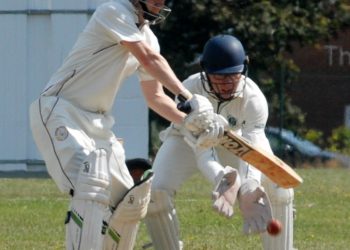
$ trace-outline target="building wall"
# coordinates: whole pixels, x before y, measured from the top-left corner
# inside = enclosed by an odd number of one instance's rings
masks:
[[[350,29],[339,34],[339,37],[328,42],[295,50],[292,56],[301,70],[299,78],[293,85],[290,90],[289,94],[295,104],[302,108],[303,111],[307,113],[306,122],[308,127],[321,130],[329,135],[334,128],[345,125],[350,126],[350,113],[349,109],[350,101]]]
[[[1,88],[0,99],[0,170],[27,170],[28,166],[36,167],[36,161],[42,159],[34,143],[29,126],[28,111],[29,105],[41,92],[51,75],[60,65],[71,48],[77,37],[84,27],[96,6],[107,0],[0,0],[0,31],[1,35],[0,48],[0,73],[1,77],[0,84]],[[132,76],[123,86],[118,95],[113,112],[116,119],[116,125],[114,131],[118,137],[123,138],[127,158],[138,157],[148,157],[148,110],[142,96],[136,76]]]

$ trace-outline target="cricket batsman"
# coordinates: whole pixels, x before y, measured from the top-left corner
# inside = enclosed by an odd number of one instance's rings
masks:
[[[161,132],[160,137],[163,142],[154,160],[153,169],[155,175],[152,185],[151,200],[146,218],[146,224],[155,250],[176,250],[186,248],[180,238],[179,225],[174,204],[174,197],[176,192],[184,182],[199,170],[213,185],[212,199],[214,209],[220,214],[230,218],[234,213],[233,208],[237,198],[244,223],[243,230],[245,234],[261,233],[264,250],[293,250],[293,189],[285,189],[279,187],[267,178],[258,170],[237,157],[219,145],[206,149],[198,146],[198,140],[183,127],[173,123],[166,130]],[[191,93],[206,96],[214,106],[216,113],[222,115],[228,122],[227,126],[256,145],[272,153],[269,142],[265,135],[264,129],[268,118],[268,105],[265,97],[254,81],[247,76],[248,61],[242,44],[236,37],[228,35],[219,35],[210,39],[205,45],[200,61],[202,71],[187,78],[183,83]],[[267,223],[272,218],[276,218],[283,224],[283,231],[277,236],[270,236],[266,233]]]
[[[142,91],[149,107],[173,123],[186,127],[201,141],[201,145],[207,145],[220,139],[223,127],[222,118],[213,111],[212,104],[204,97],[195,94],[189,101],[194,112],[188,115],[176,109],[176,103],[163,92],[163,85],[175,95],[190,96],[188,91],[177,78],[164,57],[160,54],[158,41],[149,26],[164,21],[170,10],[162,0],[116,0],[102,4],[96,10],[60,68],[54,73],[41,94],[30,106],[30,123],[34,139],[45,161],[49,173],[60,190],[70,196],[70,203],[66,220],[66,250],[95,250],[108,249],[129,250],[133,249],[140,219],[145,216],[150,198],[150,190],[153,176],[151,172],[142,177],[142,181],[135,184],[126,166],[124,148],[112,131],[114,120],[110,113],[121,85],[127,77],[135,72],[139,77]]]

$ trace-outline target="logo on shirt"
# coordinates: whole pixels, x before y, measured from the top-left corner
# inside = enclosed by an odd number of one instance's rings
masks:
[[[228,116],[227,119],[228,122],[230,127],[232,128],[236,126],[237,124],[237,119],[236,118],[232,116]]]
[[[58,127],[55,131],[55,137],[57,141],[61,141],[65,140],[68,136],[68,130],[65,128],[67,127],[62,126]]]

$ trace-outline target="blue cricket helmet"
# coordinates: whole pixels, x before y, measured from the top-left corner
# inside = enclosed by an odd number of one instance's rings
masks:
[[[208,74],[227,74],[244,73],[247,63],[245,51],[240,41],[236,37],[229,35],[218,35],[208,40],[204,47],[203,53],[200,60],[200,64],[204,71]]]

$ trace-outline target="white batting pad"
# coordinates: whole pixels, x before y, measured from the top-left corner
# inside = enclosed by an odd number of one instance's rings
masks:
[[[182,249],[182,245],[179,239],[179,227],[176,212],[173,205],[170,197],[165,191],[161,190],[153,190],[151,196],[151,201],[149,205],[148,212],[145,220],[147,228],[152,240],[153,246],[155,250],[178,250]]]
[[[69,222],[66,226],[66,249],[69,250],[82,249],[91,250],[102,249],[104,237],[102,233],[103,221],[108,213],[108,207],[100,203],[92,201],[72,200],[71,205],[70,218]]]
[[[80,170],[75,191],[70,206],[71,209],[70,214],[71,215],[66,227],[66,243],[67,249],[83,249],[90,250],[102,249],[104,237],[102,233],[103,222],[109,214],[109,203],[110,193],[108,189],[109,183],[107,160],[107,154],[105,150],[101,149],[92,152],[85,160]]]
[[[286,189],[278,187],[278,186],[270,181],[266,180],[263,183],[266,191],[270,198],[273,213],[273,217],[279,220],[282,224],[282,230],[280,234],[276,236],[270,236],[266,233],[263,234],[262,239],[263,240],[264,250],[290,250],[294,249],[293,246],[293,209],[293,205],[294,193],[293,189]]]
[[[140,220],[145,217],[150,199],[150,191],[151,185],[153,178],[153,172],[149,171],[145,174],[148,174],[142,181],[134,186],[130,190],[123,199],[118,205],[111,218],[109,224],[106,234],[104,245],[104,250],[132,250],[134,247]]]
[[[104,244],[104,250],[133,250],[135,243],[138,230],[139,226],[139,221],[133,221],[135,222],[123,223],[125,222],[121,222],[111,223],[114,225],[110,225],[110,226],[107,230],[105,239]]]

